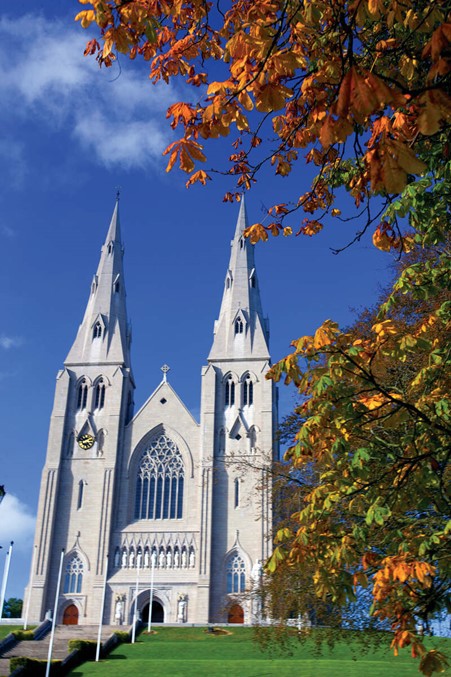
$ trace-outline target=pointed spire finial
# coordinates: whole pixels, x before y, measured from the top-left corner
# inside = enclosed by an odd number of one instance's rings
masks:
[[[116,202],[118,203],[120,199],[120,191],[121,187],[119,186],[117,186],[116,189]]]

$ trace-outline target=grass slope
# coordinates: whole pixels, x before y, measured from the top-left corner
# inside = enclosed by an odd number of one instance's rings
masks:
[[[394,657],[387,644],[387,637],[376,639],[376,647],[365,651],[362,646],[362,642],[352,638],[348,641],[337,643],[332,650],[325,644],[319,653],[315,642],[316,632],[304,643],[291,643],[292,655],[286,652],[263,653],[254,640],[254,631],[250,628],[234,628],[229,635],[214,635],[206,633],[203,628],[182,628],[160,627],[155,635],[141,634],[135,645],[121,645],[105,660],[98,663],[87,663],[70,673],[71,677],[87,677],[93,675],[100,677],[141,677],[150,673],[159,677],[196,676],[208,675],[213,676],[265,677],[269,675],[286,676],[300,673],[304,677],[329,677],[333,675],[351,677],[418,677],[418,661],[412,660],[408,651],[402,652],[400,656]],[[435,640],[438,649],[451,652],[451,640]]]
[[[4,639],[7,635],[15,631],[20,630],[24,627],[21,625],[0,625],[0,640]]]

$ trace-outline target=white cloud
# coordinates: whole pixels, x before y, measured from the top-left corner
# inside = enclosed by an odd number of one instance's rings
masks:
[[[0,337],[0,348],[7,350],[11,349],[9,348],[20,347],[23,343],[23,339],[19,337],[13,337],[2,334]]]
[[[94,152],[95,159],[104,166],[140,167],[161,159],[161,153],[168,142],[169,132],[164,114],[170,102],[177,99],[173,87],[163,84],[153,87],[146,77],[146,73],[138,64],[131,67],[125,57],[111,69],[99,69],[94,57],[83,57],[83,49],[89,34],[78,27],[57,20],[51,21],[34,16],[25,15],[17,19],[0,18],[0,68],[3,74],[0,83],[0,96],[3,102],[0,115],[25,121],[35,119],[52,127],[66,128],[80,146]]]
[[[30,547],[33,543],[35,524],[36,519],[29,507],[14,495],[6,493],[0,507],[0,544],[5,550],[11,541],[14,541],[13,552],[13,558],[15,551],[20,552],[28,552]]]

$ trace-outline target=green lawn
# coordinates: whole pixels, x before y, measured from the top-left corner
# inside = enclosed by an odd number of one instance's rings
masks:
[[[161,627],[152,637],[142,633],[134,645],[121,645],[105,660],[98,663],[87,663],[70,673],[71,677],[92,676],[118,677],[123,675],[141,677],[150,673],[159,677],[172,676],[215,676],[264,677],[268,675],[286,676],[300,673],[303,677],[391,677],[418,676],[418,662],[411,659],[408,651],[403,651],[399,657],[394,657],[388,647],[386,635],[378,641],[378,648],[364,651],[360,642],[353,640],[337,643],[331,651],[325,644],[319,653],[315,646],[314,635],[303,644],[291,643],[292,655],[276,652],[271,655],[262,651],[253,640],[254,632],[251,628],[239,628],[231,630],[231,635],[214,635],[206,633],[203,628],[179,628]],[[436,639],[433,644],[441,650],[451,654],[451,640]]]
[[[0,625],[0,640],[4,639],[7,635],[14,631],[19,630],[21,630],[23,626],[21,625]]]

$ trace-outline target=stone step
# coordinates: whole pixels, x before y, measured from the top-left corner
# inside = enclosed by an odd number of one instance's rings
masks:
[[[64,626],[56,626],[55,631],[52,653],[52,659],[63,659],[69,654],[68,643],[72,639],[84,639],[93,641],[97,641],[98,631],[98,627],[94,626]],[[50,641],[50,632],[41,641],[21,641],[10,650],[4,653],[2,658],[7,659],[18,656],[25,656],[30,658],[47,659]],[[103,626],[101,636],[103,642],[107,640],[114,632],[118,630],[118,626]],[[0,672],[0,677],[9,674],[9,669],[4,673]]]

